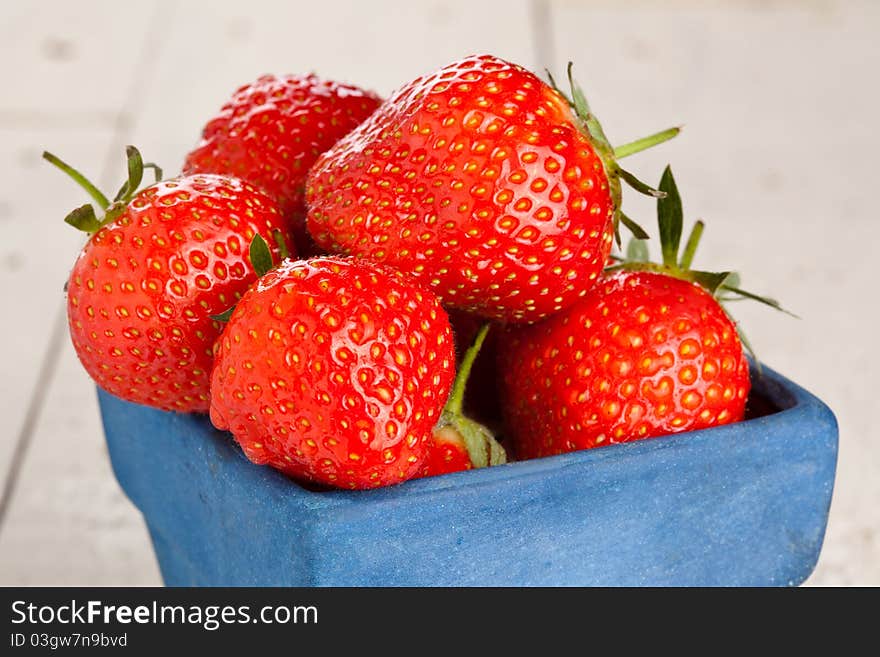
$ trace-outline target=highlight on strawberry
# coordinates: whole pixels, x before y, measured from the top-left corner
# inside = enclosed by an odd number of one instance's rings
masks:
[[[721,304],[730,297],[754,299],[782,311],[778,302],[743,290],[732,272],[709,272],[690,269],[704,225],[698,221],[679,256],[683,219],[681,200],[670,168],[666,167],[659,188],[665,195],[656,202],[663,263],[648,263],[645,242],[634,242],[629,249],[630,259],[608,269],[596,287],[579,304],[539,324],[510,330],[500,353],[504,408],[509,437],[518,458],[531,458],[742,421],[750,389],[749,365],[736,326]]]
[[[222,325],[210,317],[234,303],[257,277],[249,260],[247,246],[255,235],[287,234],[288,226],[274,200],[249,184],[231,177],[214,175],[189,175],[161,181],[162,171],[152,163],[144,164],[138,149],[127,147],[128,178],[111,201],[81,173],[48,152],[44,158],[71,176],[94,200],[72,211],[64,220],[90,236],[75,262],[66,286],[69,332],[78,357],[93,380],[104,390],[126,400],[166,410],[208,412],[213,343]],[[153,168],[157,182],[139,190],[144,170]]]
[[[315,161],[307,181],[308,229],[320,248],[384,263],[408,272],[433,291],[445,305],[504,322],[534,322],[569,307],[589,291],[604,266],[620,221],[643,236],[639,228],[621,213],[621,180],[647,194],[662,195],[620,167],[616,160],[673,137],[677,127],[613,150],[569,70],[573,98],[569,99],[526,69],[489,55],[467,57],[401,87],[366,120]]]

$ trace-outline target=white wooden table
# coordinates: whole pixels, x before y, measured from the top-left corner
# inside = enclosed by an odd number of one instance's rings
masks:
[[[763,360],[823,398],[839,416],[841,439],[838,479],[824,551],[809,583],[819,585],[880,585],[880,443],[875,423],[878,352],[872,347],[880,318],[873,266],[880,244],[876,207],[880,104],[875,72],[880,68],[880,3],[865,1],[756,2],[536,0],[330,3],[143,0],[137,3],[91,0],[59,2],[4,3],[0,8],[0,198],[0,285],[4,320],[0,325],[0,487],[0,585],[159,585],[160,578],[141,517],[119,490],[109,467],[93,388],[70,347],[64,322],[62,286],[82,238],[61,222],[66,211],[87,199],[70,182],[39,159],[44,147],[79,165],[109,189],[122,179],[124,144],[133,143],[170,173],[177,169],[203,123],[238,85],[266,72],[312,71],[386,92],[417,75],[474,52],[490,52],[541,71],[546,66],[561,74],[570,58],[612,140],[621,142],[676,123],[687,127],[678,140],[632,160],[630,167],[650,181],[672,160],[689,218],[703,217],[709,222],[698,263],[742,270],[749,288],[778,296],[804,319],[798,321],[746,303],[736,308]],[[651,224],[653,204],[628,196],[629,213]]]

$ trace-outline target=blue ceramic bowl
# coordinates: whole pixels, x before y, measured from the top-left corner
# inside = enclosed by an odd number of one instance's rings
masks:
[[[815,566],[824,536],[834,480],[838,440],[836,419],[825,403],[766,367],[763,377],[755,379],[750,405],[763,415],[733,425],[413,481],[372,491],[311,491],[275,471],[249,463],[229,434],[214,430],[206,417],[161,412],[98,393],[106,437],[115,473],[123,489],[145,517],[166,585],[380,586],[591,585],[796,585],[805,580]]]

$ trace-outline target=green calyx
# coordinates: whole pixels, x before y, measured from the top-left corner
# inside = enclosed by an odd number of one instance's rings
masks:
[[[486,467],[506,463],[507,459],[505,450],[486,427],[464,415],[463,404],[467,381],[477,356],[489,330],[491,324],[487,322],[481,326],[471,345],[465,353],[459,365],[450,395],[434,432],[448,427],[454,429],[462,439],[468,451],[472,465],[476,468]]]
[[[623,224],[637,239],[647,239],[647,233],[635,222],[624,214],[620,209],[622,200],[621,180],[638,192],[658,199],[664,197],[664,192],[645,183],[619,165],[618,160],[647,149],[669,140],[680,133],[682,127],[673,127],[614,148],[605,134],[600,122],[591,110],[582,90],[573,77],[573,64],[569,62],[567,68],[567,74],[571,95],[568,95],[559,88],[548,70],[547,74],[552,88],[563,97],[574,111],[581,124],[581,131],[590,141],[603,163],[606,173],[614,207],[613,224],[616,245],[621,246],[620,224]]]
[[[784,308],[774,299],[749,292],[741,288],[739,273],[732,271],[715,272],[692,269],[692,263],[706,224],[701,220],[695,221],[682,250],[681,241],[684,226],[682,202],[671,168],[667,164],[657,189],[664,193],[657,201],[657,218],[662,257],[662,263],[651,262],[645,237],[634,236],[628,244],[624,258],[615,258],[619,263],[609,267],[605,271],[649,271],[668,275],[698,284],[712,294],[723,307],[727,302],[745,299],[757,301],[774,309],[792,316],[798,317]],[[736,327],[744,347],[752,354],[760,369],[760,364],[753,349],[739,326]]]
[[[138,191],[142,181],[145,169],[152,169],[157,183],[163,176],[162,169],[154,163],[144,163],[140,153],[134,146],[128,145],[126,149],[127,167],[127,178],[111,201],[87,178],[76,169],[48,151],[43,152],[43,158],[67,174],[91,196],[94,202],[104,214],[100,219],[93,204],[86,204],[71,211],[65,218],[65,222],[82,231],[91,235],[116,219],[126,208],[128,204]]]

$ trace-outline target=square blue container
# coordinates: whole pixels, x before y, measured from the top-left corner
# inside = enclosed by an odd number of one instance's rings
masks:
[[[733,425],[418,480],[371,491],[310,491],[270,468],[250,464],[229,434],[214,430],[206,416],[172,414],[125,402],[98,391],[108,448],[118,482],[145,517],[166,585],[371,586],[763,585],[799,585],[816,565],[825,532],[836,467],[838,432],[834,414],[819,399],[766,367],[763,376],[754,380],[752,404],[768,414]]]

